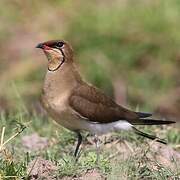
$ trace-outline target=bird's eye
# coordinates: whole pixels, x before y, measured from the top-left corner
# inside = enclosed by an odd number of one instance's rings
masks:
[[[59,47],[61,47],[65,44],[61,41],[59,42],[58,42],[56,46]]]

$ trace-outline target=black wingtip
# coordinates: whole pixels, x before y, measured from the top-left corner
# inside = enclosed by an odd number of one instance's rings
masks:
[[[167,124],[173,124],[177,122],[173,121],[165,121],[167,120],[163,121]]]
[[[138,118],[144,118],[152,116],[152,113],[138,112],[135,113],[140,117]]]
[[[163,125],[177,123],[174,121],[168,121],[164,120],[152,119],[141,119],[142,123],[143,121],[145,126],[146,124],[149,125]]]
[[[170,124],[176,123],[176,121],[166,121]]]

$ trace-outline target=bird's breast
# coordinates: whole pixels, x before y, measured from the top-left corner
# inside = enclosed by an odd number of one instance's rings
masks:
[[[65,111],[68,107],[68,102],[69,92],[65,92],[63,93],[57,94],[52,96],[50,93],[44,93],[42,96],[42,100],[43,106],[49,113],[49,111],[53,111],[54,113],[57,112],[60,114],[60,113]]]
[[[53,97],[51,97],[45,94],[42,96],[42,100],[41,101],[43,106],[50,116],[59,124],[66,128],[71,130],[75,130],[79,129],[80,124],[78,122],[77,116],[74,115],[69,107],[68,102],[69,93],[67,92],[65,92],[57,96]]]

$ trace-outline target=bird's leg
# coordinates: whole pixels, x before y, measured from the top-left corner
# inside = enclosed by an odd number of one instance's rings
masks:
[[[76,132],[78,137],[78,141],[76,147],[74,154],[75,157],[77,157],[78,151],[80,146],[82,142],[82,137],[80,133],[81,132]]]
[[[97,135],[95,133],[94,143],[95,141],[96,147],[96,153],[97,155],[96,160],[96,164],[98,164],[99,160],[99,155],[100,151],[99,146],[100,148],[100,141]]]

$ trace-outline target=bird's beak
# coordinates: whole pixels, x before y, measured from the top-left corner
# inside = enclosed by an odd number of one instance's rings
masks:
[[[37,48],[43,49],[44,47],[43,43],[39,43],[36,47]]]

